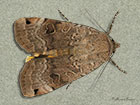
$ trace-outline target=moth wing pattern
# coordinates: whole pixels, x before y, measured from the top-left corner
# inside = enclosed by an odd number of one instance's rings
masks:
[[[74,70],[74,68],[70,67],[70,64],[68,64],[68,59],[66,57],[62,57],[62,58],[51,59],[41,58],[32,60],[26,63],[25,64],[20,74],[20,83],[22,92],[24,96],[31,97],[37,95],[39,95],[47,93],[56,89],[70,82],[72,78],[73,78],[78,74],[73,74],[72,70]],[[63,66],[62,64],[63,61]]]
[[[43,58],[34,59],[24,64],[24,66],[21,72],[20,73],[19,79],[21,88],[21,90],[24,96],[28,97],[32,97],[34,96],[48,93],[71,82],[78,79],[78,78],[82,77],[87,74],[91,72],[95,66],[96,65],[90,65],[90,63],[86,63],[82,65],[81,64],[81,68],[75,66],[79,66],[75,64],[75,62],[70,61],[70,56],[65,56],[63,57],[51,59]],[[98,67],[97,65],[96,68]],[[81,71],[82,70],[84,71]]]
[[[39,58],[40,57],[30,60],[31,61],[25,63],[23,68],[21,71],[19,80],[20,82],[21,90],[24,96],[28,97],[32,97],[38,95],[44,94],[54,90],[79,78],[89,73],[94,70],[100,66],[109,59],[111,55],[115,48],[116,43],[111,40],[106,34],[106,33],[101,32],[91,27],[75,24],[70,22],[66,22],[50,19],[33,17],[35,18],[21,18],[17,20],[14,24],[14,28],[15,38],[16,42],[27,52],[32,54],[37,53],[43,54],[44,52],[48,52],[49,54],[47,55],[54,53],[53,58],[49,57]]]
[[[17,20],[14,24],[14,27],[15,39],[18,44],[29,53],[42,53],[48,51],[46,50],[65,48],[69,46],[71,34],[75,32],[75,29],[73,27],[74,25],[70,23],[58,21],[59,20],[55,20],[44,18],[40,18],[34,17],[36,18],[21,18]]]

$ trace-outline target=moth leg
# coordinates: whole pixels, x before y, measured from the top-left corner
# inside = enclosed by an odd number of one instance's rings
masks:
[[[65,17],[65,16],[58,8],[58,11],[62,19],[66,21],[69,21],[69,19]]]
[[[119,70],[124,73],[127,74],[127,72],[123,70],[122,70],[111,58],[110,61],[114,66],[118,68],[118,70]]]
[[[67,86],[66,89],[67,90],[72,83],[71,81]]]
[[[31,60],[35,58],[34,56],[27,56],[25,60],[25,62],[29,62]]]
[[[34,53],[33,56],[35,57],[39,57],[40,54],[38,53]]]
[[[38,53],[34,53],[33,56],[27,56],[25,60],[25,62],[28,62],[36,57],[39,57],[40,54]]]
[[[115,20],[117,15],[119,14],[119,11],[117,11],[113,18],[110,26],[109,27],[107,34],[109,35],[110,34]]]

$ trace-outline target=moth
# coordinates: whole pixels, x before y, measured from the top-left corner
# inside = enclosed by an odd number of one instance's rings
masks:
[[[79,78],[84,76],[93,71],[99,67],[105,62],[110,61],[115,65],[115,62],[111,58],[112,54],[117,50],[115,49],[119,47],[119,43],[115,42],[109,35],[110,31],[111,31],[112,25],[110,27],[108,32],[101,32],[94,28],[84,25],[76,24],[69,21],[63,21],[45,18],[32,17],[30,18],[20,18],[14,22],[14,36],[16,41],[22,49],[23,48],[28,54],[29,52],[32,56],[28,57],[20,73],[19,80],[22,94],[26,97],[31,97],[48,93],[69,83]],[[68,20],[63,14],[59,11],[66,20]],[[113,19],[112,24],[115,18],[118,13],[118,11]]]

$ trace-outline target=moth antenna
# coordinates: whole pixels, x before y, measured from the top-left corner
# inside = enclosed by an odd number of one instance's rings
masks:
[[[58,11],[60,15],[61,18],[66,21],[70,21],[69,20],[58,8]]]
[[[95,25],[100,28],[106,33],[106,32],[99,24],[90,14],[87,9],[84,10],[86,11],[89,17],[87,17],[89,20],[93,25]],[[91,20],[91,18],[93,19]],[[95,21],[93,22],[93,21]],[[89,18],[90,17],[90,18]],[[94,22],[95,22],[95,23]]]
[[[112,54],[107,62],[103,68],[104,69],[101,69],[97,76],[96,76],[94,81],[91,86],[90,88],[90,90],[92,86],[92,90],[93,89],[95,88],[97,83],[104,71],[107,66],[111,60],[111,58],[112,58],[114,54]],[[94,87],[93,88],[93,86],[94,86]]]
[[[109,35],[111,32],[114,22],[116,18],[119,13],[119,9],[114,16],[112,20],[111,24],[108,29],[107,34]]]
[[[114,66],[118,68],[118,70],[119,70],[124,73],[127,74],[127,72],[123,70],[122,70],[111,58],[110,61]]]

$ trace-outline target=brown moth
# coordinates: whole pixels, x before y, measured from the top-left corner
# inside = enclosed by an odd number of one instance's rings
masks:
[[[23,95],[27,97],[32,97],[34,96],[48,93],[73,81],[87,74],[96,69],[104,63],[109,61],[110,57],[120,45],[114,41],[110,36],[109,38],[109,33],[101,32],[89,26],[81,25],[66,21],[62,21],[45,18],[31,17],[33,18],[21,18],[15,21],[14,26],[15,41],[28,53],[34,55],[28,59],[31,59],[25,63],[20,73],[19,79],[21,90]]]

